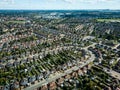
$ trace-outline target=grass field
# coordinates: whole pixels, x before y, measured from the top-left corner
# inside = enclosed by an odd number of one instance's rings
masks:
[[[17,20],[13,21],[7,21],[7,23],[17,23],[22,24],[26,22],[24,21],[20,21]]]
[[[120,22],[120,19],[97,19],[98,22]]]

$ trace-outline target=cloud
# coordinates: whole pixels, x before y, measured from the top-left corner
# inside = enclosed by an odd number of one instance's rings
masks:
[[[25,8],[30,9],[102,9],[100,8],[105,9],[120,9],[120,4],[119,6],[120,0],[0,0],[0,9],[7,9],[5,8],[9,9],[10,7],[10,9],[14,8],[13,9],[15,8],[22,9],[20,8],[27,9]]]
[[[107,2],[114,1],[114,2],[118,0],[63,0],[64,2],[75,3],[94,3],[103,2]]]
[[[120,0],[46,0],[44,1],[51,2],[62,2],[72,4],[76,4],[83,3],[81,4],[88,3],[92,4],[101,3],[113,3],[120,2]]]
[[[2,0],[1,3],[4,4],[14,4],[16,2],[13,0]]]

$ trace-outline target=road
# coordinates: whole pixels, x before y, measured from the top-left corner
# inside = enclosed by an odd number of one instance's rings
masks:
[[[110,70],[110,75],[114,77],[115,78],[119,79],[120,81],[120,73],[117,72],[113,70]]]
[[[45,52],[46,53],[51,53],[57,51],[61,51],[62,49],[66,49],[67,50],[75,46],[62,46],[64,47],[60,47],[52,50],[46,51]],[[32,56],[37,56],[42,55],[43,57],[44,53],[44,52],[40,52],[42,53],[37,54],[37,53],[30,56],[32,58],[34,57]],[[10,61],[6,63],[6,62],[1,65],[5,65],[4,66],[8,63],[13,64],[15,61],[16,60],[10,60]],[[27,56],[25,56],[25,57],[17,60],[17,62],[20,62],[21,60],[25,60],[29,57]]]
[[[120,43],[111,48],[113,49],[117,49],[118,46],[120,46]]]
[[[59,47],[59,48],[47,51],[45,51],[45,53],[50,53],[64,49],[67,49],[75,47],[73,46],[62,46],[64,47]],[[7,62],[3,63],[1,64],[5,66],[7,63],[13,64],[15,61],[15,60],[10,60],[9,62],[5,63]],[[32,58],[34,56],[44,55],[44,52],[40,52],[42,53],[37,54],[37,53],[33,55],[29,56]],[[19,59],[16,61],[18,62],[22,61],[20,60],[25,60],[29,57],[27,56],[23,57],[25,58]],[[92,45],[82,48],[86,50],[87,50],[88,47],[91,47],[95,45],[97,43],[93,43]]]
[[[91,51],[89,51],[91,55],[91,57],[85,62],[81,65],[79,66],[75,66],[71,68],[66,70],[67,71],[61,72],[56,74],[51,77],[49,77],[49,78],[38,83],[30,86],[30,87],[25,88],[25,90],[35,90],[33,89],[38,88],[53,81],[55,81],[55,80],[60,78],[61,77],[73,72],[74,71],[78,70],[78,69],[83,67],[87,65],[91,62],[93,62],[95,58],[94,53],[93,55]],[[87,50],[88,47],[84,47],[86,48],[83,48]],[[96,45],[94,44],[92,45],[89,46],[89,47],[92,46]]]
[[[120,73],[116,72],[116,71],[103,67],[105,72],[111,76],[119,80],[120,80]]]
[[[25,88],[25,90],[32,90],[36,88],[40,88],[39,87],[49,83],[56,80],[56,79],[60,79],[59,78],[73,72],[74,71],[78,70],[78,69],[83,67],[87,65],[91,62],[93,62],[95,58],[94,53],[93,55],[91,51],[88,52],[91,54],[91,57],[85,62],[81,65],[79,66],[75,66],[71,68],[66,70],[67,71],[62,72],[52,75],[51,76],[53,77],[49,77],[49,78],[42,81],[36,84],[32,85],[29,87]],[[105,72],[112,76],[113,77],[114,77],[120,80],[120,73],[117,72],[113,70],[108,70],[107,68],[103,68],[107,70]],[[81,48],[87,50],[89,49],[87,48],[92,46],[93,48],[96,43],[93,43],[93,44],[87,47]]]

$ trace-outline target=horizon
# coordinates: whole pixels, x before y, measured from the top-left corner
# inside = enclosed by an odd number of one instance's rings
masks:
[[[62,10],[65,11],[72,11],[70,10],[75,11],[120,11],[120,9],[0,9],[1,10],[29,10],[27,11],[32,10],[36,11],[34,10],[48,11],[46,10],[51,11],[51,10],[55,11],[57,10],[58,11]]]

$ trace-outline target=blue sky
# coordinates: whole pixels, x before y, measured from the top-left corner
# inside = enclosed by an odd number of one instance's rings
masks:
[[[120,9],[120,0],[0,0],[0,9]]]

